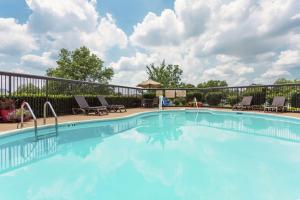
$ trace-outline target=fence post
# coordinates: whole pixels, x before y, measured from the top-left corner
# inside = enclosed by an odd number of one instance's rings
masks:
[[[48,79],[46,79],[46,101],[48,101]]]
[[[9,97],[11,97],[11,91],[12,87],[11,89],[12,85],[12,79],[10,74],[9,77],[9,83],[8,87],[9,85],[8,89]]]

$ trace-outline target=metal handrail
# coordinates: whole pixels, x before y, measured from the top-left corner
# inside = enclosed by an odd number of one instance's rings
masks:
[[[46,125],[47,109],[47,105],[48,105],[52,113],[55,118],[55,123],[56,135],[58,132],[58,118],[56,113],[54,109],[53,108],[52,104],[48,101],[47,100],[44,104],[43,115],[44,113],[43,118],[43,124]]]
[[[24,126],[24,107],[26,106],[31,114],[34,120],[34,126],[35,132],[35,136],[37,136],[37,119],[31,107],[28,102],[26,102],[24,101],[21,105],[21,120],[20,125],[21,123],[21,128],[25,127]]]

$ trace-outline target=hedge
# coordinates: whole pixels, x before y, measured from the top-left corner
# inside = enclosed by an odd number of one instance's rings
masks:
[[[205,97],[206,98],[206,102],[210,105],[212,106],[216,106],[220,104],[222,99],[224,95],[222,92],[208,92]]]
[[[294,93],[293,95],[292,93],[291,102],[291,107],[298,108],[300,107],[300,93]]]
[[[226,102],[232,106],[237,104],[241,102],[241,97],[240,96],[232,95],[230,97],[229,95],[226,99]]]
[[[29,96],[13,96],[9,98],[16,100],[16,106],[20,108],[20,104],[24,101],[27,101],[30,105],[34,111],[37,117],[42,117],[43,115],[43,105],[47,100],[50,101],[54,108],[58,116],[59,115],[67,115],[72,114],[72,108],[78,108],[78,105],[75,100],[74,97],[68,96],[52,97],[48,97],[48,100],[46,97],[40,96],[31,97]],[[141,99],[136,97],[119,97],[107,96],[109,97],[105,97],[109,104],[120,104],[124,105],[128,108],[133,108],[140,107],[141,103]],[[85,97],[90,106],[99,106],[101,105],[97,97],[93,96],[87,96]]]

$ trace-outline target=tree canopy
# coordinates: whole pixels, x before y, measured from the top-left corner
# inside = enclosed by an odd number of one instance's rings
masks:
[[[277,79],[274,83],[275,85],[278,84],[287,84],[296,83],[300,83],[300,80],[294,79],[296,80],[291,80],[283,78],[279,78],[281,79]]]
[[[181,79],[183,71],[181,70],[179,65],[166,64],[164,60],[159,66],[155,66],[154,64],[149,64],[151,65],[146,66],[147,70],[148,78],[158,82],[162,84],[162,86],[166,88],[175,87],[180,87],[181,83]]]
[[[57,64],[57,68],[50,68],[46,71],[48,76],[84,81],[95,81],[101,83],[107,83],[112,77],[114,73],[112,68],[105,68],[103,65],[104,62],[94,54],[90,52],[88,48],[83,46],[73,51],[70,51],[66,49],[61,49],[58,57]]]
[[[228,86],[227,82],[226,81],[216,80],[209,80],[209,81],[201,83],[200,83],[196,86],[199,88],[217,87],[224,87]]]

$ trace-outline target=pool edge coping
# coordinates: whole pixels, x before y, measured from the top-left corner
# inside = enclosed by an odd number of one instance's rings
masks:
[[[163,110],[159,110],[143,111],[135,113],[130,114],[126,116],[110,118],[94,119],[90,119],[78,121],[70,121],[66,122],[58,123],[58,127],[61,126],[73,124],[81,124],[99,122],[107,122],[116,120],[120,120],[135,117],[143,114],[152,113],[166,112],[173,111],[179,111],[196,110],[194,111],[200,110],[204,110],[221,112],[228,113],[236,113],[240,112],[253,115],[259,115],[263,116],[263,115],[276,117],[288,119],[292,119],[299,120],[300,123],[300,118],[292,116],[281,115],[273,114],[275,113],[270,113],[262,112],[264,113],[256,112],[252,112],[233,110],[227,110],[212,108],[207,108],[203,107],[201,108],[178,108]],[[34,130],[34,127],[27,127],[27,128],[11,130],[2,132],[0,135],[0,139],[6,137],[20,134],[23,132]],[[47,125],[39,125],[38,128],[42,128],[44,129],[56,126],[53,124],[49,124]]]

